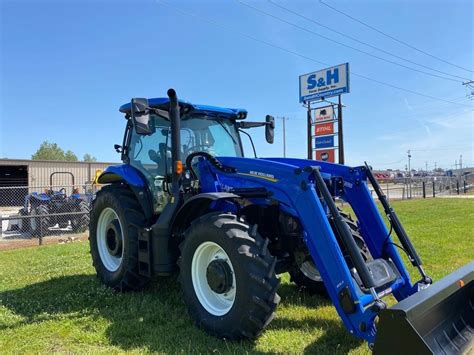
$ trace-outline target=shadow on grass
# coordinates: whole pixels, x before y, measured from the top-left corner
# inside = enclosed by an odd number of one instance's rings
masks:
[[[4,326],[0,322],[0,329],[20,327],[24,325],[57,320],[66,318],[75,323],[75,337],[80,343],[81,333],[87,338],[87,334],[99,331],[103,328],[111,344],[125,350],[146,348],[150,351],[159,351],[168,353],[185,352],[257,352],[256,343],[248,341],[230,342],[209,336],[194,326],[187,315],[185,307],[182,301],[178,283],[172,278],[160,278],[147,289],[141,292],[118,293],[100,284],[95,275],[75,275],[56,278],[17,289],[0,292],[0,304],[24,319]],[[301,321],[287,318],[276,318],[271,324],[271,330],[296,330],[302,328],[314,327],[322,330],[325,334],[304,349],[308,353],[348,352],[362,343],[351,337],[338,320],[321,320],[317,318],[318,307],[330,305],[329,300],[318,297],[312,297],[302,294],[293,285],[283,284],[279,292],[282,296],[282,303],[286,305],[298,304],[314,308],[314,316]],[[58,328],[62,327],[59,321]]]

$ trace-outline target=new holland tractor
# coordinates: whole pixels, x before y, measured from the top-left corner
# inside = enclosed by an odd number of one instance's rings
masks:
[[[474,322],[474,262],[433,284],[423,268],[421,260],[396,214],[389,204],[368,165],[353,167],[310,160],[283,158],[244,158],[240,132],[251,127],[265,127],[266,141],[273,143],[274,119],[268,115],[264,122],[248,122],[246,110],[199,105],[178,100],[174,89],[169,89],[167,98],[135,99],[119,108],[126,118],[126,127],[122,145],[114,145],[124,161],[122,165],[108,167],[97,180],[105,185],[97,195],[91,212],[90,245],[93,263],[101,282],[117,290],[138,290],[143,288],[154,275],[170,275],[178,270],[184,302],[194,323],[210,334],[227,339],[252,339],[257,337],[273,319],[280,299],[278,274],[288,272],[296,284],[310,291],[330,297],[347,330],[355,336],[364,339],[377,353],[457,353],[472,350]],[[404,252],[421,278],[412,282],[398,249]],[[336,198],[346,201],[354,212],[356,220],[339,210],[334,202]],[[368,187],[373,186],[391,227],[386,226]],[[391,294],[399,302],[389,308],[384,298]]]
[[[50,231],[50,227],[66,228],[70,225],[73,232],[78,233],[86,232],[90,221],[89,216],[91,203],[93,196],[91,193],[81,194],[75,186],[75,180],[74,175],[70,172],[54,172],[50,174],[50,188],[41,193],[35,192],[28,194],[25,198],[24,206],[19,211],[19,216],[31,216],[30,218],[22,220],[20,229],[24,232],[30,232],[32,236],[38,237],[47,235]],[[65,188],[54,190],[53,178],[58,175],[69,176],[71,179],[72,193],[68,196]]]

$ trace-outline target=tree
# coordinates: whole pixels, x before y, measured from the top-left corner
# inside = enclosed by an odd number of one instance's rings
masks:
[[[97,161],[96,157],[95,157],[90,154],[86,153],[83,157],[83,161],[86,162],[95,162]]]
[[[64,158],[64,160],[69,161],[78,161],[78,159],[76,155],[70,150],[69,150],[65,153]]]
[[[73,152],[69,150],[66,152],[55,143],[51,143],[45,140],[40,146],[38,150],[32,155],[32,160],[44,160],[67,161],[78,161],[77,156]]]

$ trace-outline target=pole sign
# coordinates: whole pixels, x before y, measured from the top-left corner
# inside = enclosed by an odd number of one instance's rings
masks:
[[[316,153],[316,160],[320,160],[321,161],[334,163],[335,161],[335,149],[324,149],[322,150],[317,150]]]
[[[320,107],[316,109],[315,110],[315,115],[314,119],[316,123],[319,122],[333,120],[334,118],[334,109],[332,105],[330,106]]]
[[[334,134],[334,123],[332,122],[327,122],[325,123],[316,124],[315,127],[315,134],[316,136],[320,136]]]
[[[323,136],[321,137],[316,137],[315,140],[315,147],[316,149],[325,148],[330,148],[334,147],[334,136]]]
[[[349,93],[349,63],[346,63],[314,72],[305,74],[299,77],[299,89],[300,103],[305,102],[312,101],[339,95],[345,93]]]

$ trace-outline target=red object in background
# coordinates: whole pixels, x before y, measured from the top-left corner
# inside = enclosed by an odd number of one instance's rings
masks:
[[[334,132],[334,123],[332,122],[328,122],[330,123],[319,123],[321,124],[316,123],[315,128],[315,135],[318,136],[326,135],[335,133]]]
[[[335,149],[325,149],[321,150],[317,150],[316,153],[316,160],[317,160],[334,163],[335,161]]]

